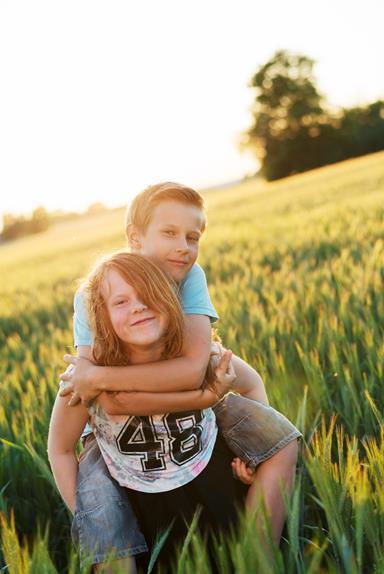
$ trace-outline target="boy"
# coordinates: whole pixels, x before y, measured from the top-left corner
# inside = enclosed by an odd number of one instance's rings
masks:
[[[102,367],[94,365],[89,359],[92,337],[88,327],[84,303],[80,292],[76,293],[74,325],[78,358],[65,358],[76,366],[73,373],[62,376],[63,382],[72,379],[72,384],[64,392],[74,389],[84,402],[97,397],[108,414],[131,414],[133,403],[136,411],[145,414],[148,408],[148,397],[158,392],[159,401],[175,395],[175,391],[181,391],[181,400],[187,401],[203,382],[211,351],[211,322],[218,318],[210,300],[203,271],[196,263],[200,238],[205,228],[205,220],[202,197],[192,188],[169,182],[149,187],[135,198],[127,214],[126,236],[131,250],[151,258],[171,276],[178,285],[187,323],[186,342],[182,355],[175,359],[144,365],[131,365],[127,367]],[[232,358],[237,377],[237,390],[249,391],[250,404],[242,402],[238,411],[238,396],[230,395],[216,406],[216,414],[219,426],[230,447],[238,456],[233,463],[233,470],[244,483],[251,484],[247,498],[247,506],[251,508],[260,494],[264,497],[267,510],[270,514],[273,538],[278,544],[284,521],[284,504],[280,489],[281,482],[287,489],[291,487],[296,462],[297,446],[294,440],[301,434],[281,415],[269,407],[262,380],[256,372],[237,356]],[[133,549],[144,548],[142,539]],[[103,391],[116,391],[114,397]],[[255,407],[259,408],[256,419],[253,412]],[[123,556],[123,549],[118,547],[118,555]],[[76,394],[71,400],[73,405],[77,400]],[[236,424],[236,434],[232,430]]]

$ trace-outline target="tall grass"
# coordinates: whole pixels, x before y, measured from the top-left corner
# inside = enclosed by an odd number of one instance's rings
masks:
[[[244,572],[303,573],[332,572],[361,573],[384,572],[384,503],[383,394],[380,389],[383,378],[384,332],[384,154],[376,154],[270,184],[249,181],[233,189],[207,194],[209,227],[201,249],[200,262],[206,270],[212,298],[221,317],[220,331],[226,345],[254,365],[264,378],[271,403],[300,425],[305,437],[294,494],[287,501],[288,515],[283,544],[273,557],[264,553],[252,522],[247,520],[231,539],[218,541],[215,551],[221,572]],[[40,237],[25,239],[0,247],[0,269],[4,278],[0,290],[0,500],[2,544],[1,566],[12,572],[76,572],[80,570],[69,540],[70,518],[54,487],[46,456],[47,429],[59,373],[63,370],[62,354],[72,346],[71,324],[72,298],[76,283],[97,253],[123,245],[123,211],[55,227]],[[175,572],[212,572],[205,546],[193,529],[182,551]]]

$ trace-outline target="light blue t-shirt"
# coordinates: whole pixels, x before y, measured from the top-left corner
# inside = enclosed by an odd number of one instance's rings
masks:
[[[205,315],[209,317],[212,323],[219,318],[210,299],[205,274],[203,270],[198,264],[194,264],[179,287],[179,293],[184,313],[187,315]],[[74,339],[75,346],[91,346],[93,339],[89,324],[86,306],[82,292],[78,290],[75,295],[74,302],[74,315],[73,319]]]

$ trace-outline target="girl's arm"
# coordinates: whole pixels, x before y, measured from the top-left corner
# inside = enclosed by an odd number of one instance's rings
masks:
[[[142,391],[152,393],[160,393],[198,389],[203,382],[211,351],[211,329],[209,317],[202,315],[187,315],[186,320],[186,328],[184,349],[181,356],[173,359],[151,363],[118,367],[105,367],[96,365],[84,357],[89,351],[89,347],[81,347],[78,351],[79,357],[66,356],[65,360],[75,366],[74,371],[60,376],[63,381],[71,381],[71,385],[67,387],[66,392],[75,391],[81,398],[85,402],[94,398],[104,391]]]
[[[76,484],[78,468],[78,463],[75,449],[88,417],[88,412],[81,403],[74,407],[69,407],[67,398],[57,395],[51,417],[48,439],[48,455],[55,481],[59,491],[64,501],[73,514],[75,508],[76,488]]]

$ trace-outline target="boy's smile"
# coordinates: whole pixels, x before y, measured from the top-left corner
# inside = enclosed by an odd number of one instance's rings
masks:
[[[150,257],[178,283],[182,281],[196,260],[198,253],[200,239],[205,219],[202,210],[196,206],[176,201],[168,200],[160,203],[154,208],[151,219],[143,234],[136,230],[131,232],[135,237],[135,242],[130,241],[135,251]]]

